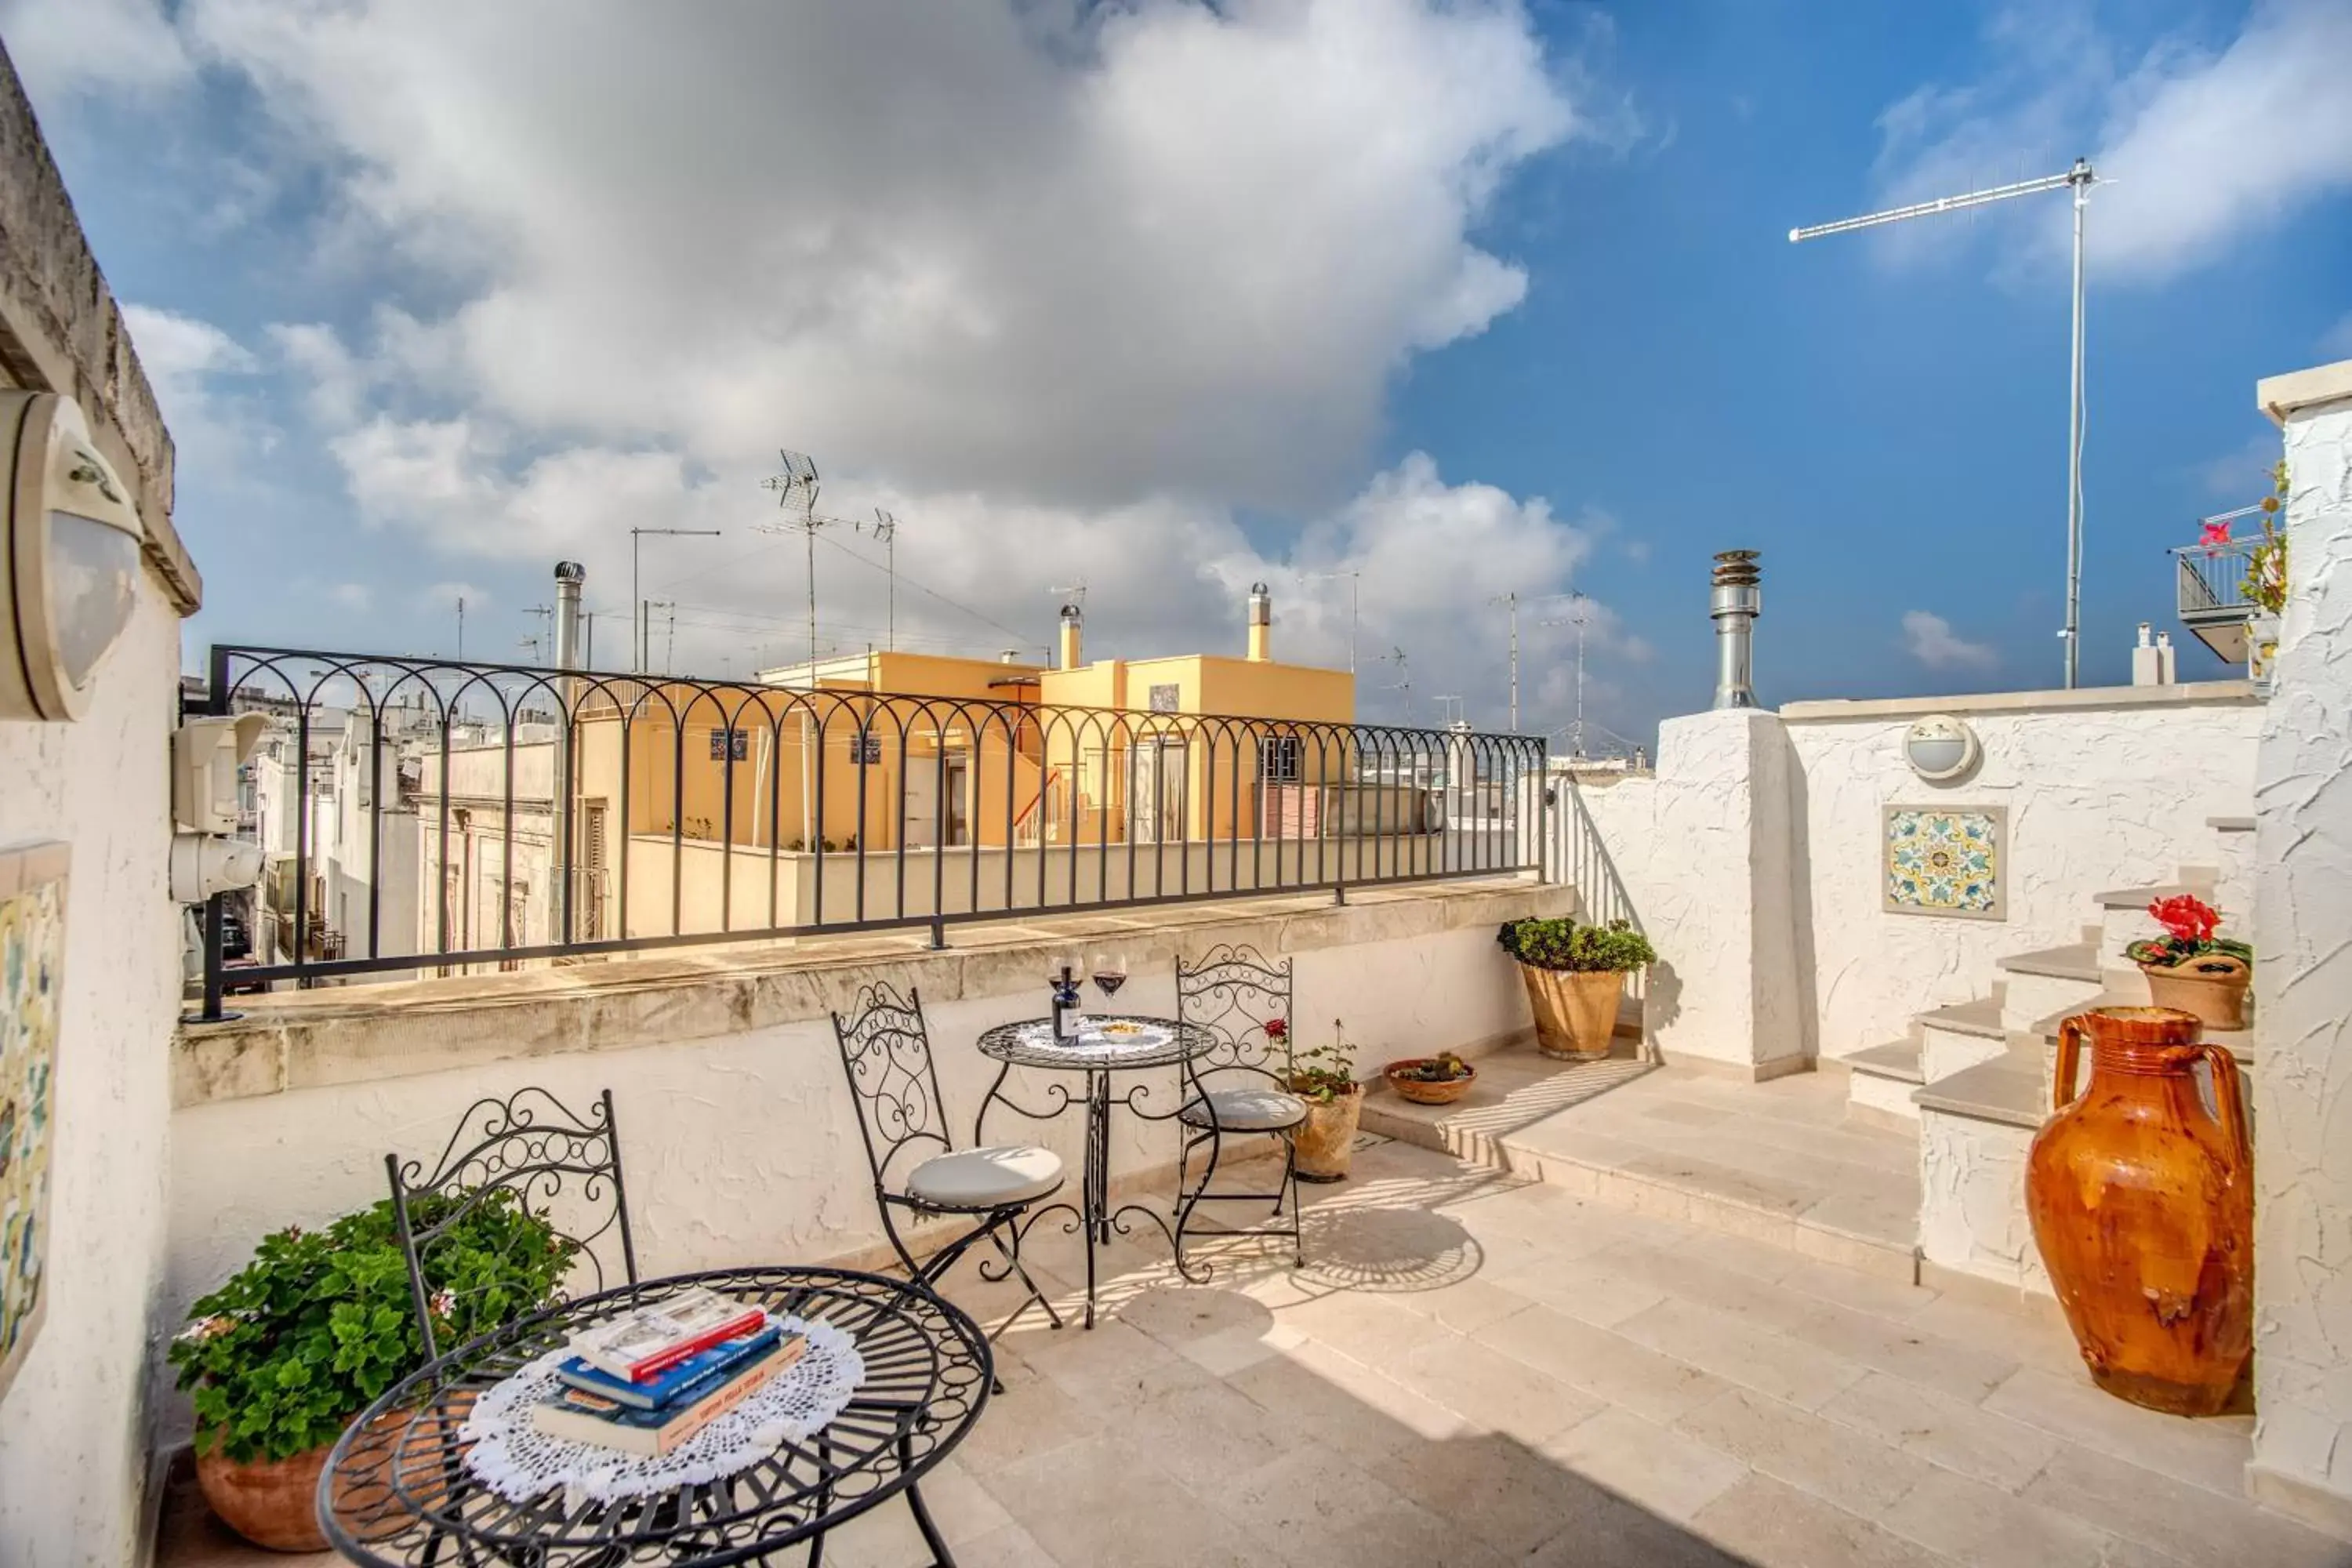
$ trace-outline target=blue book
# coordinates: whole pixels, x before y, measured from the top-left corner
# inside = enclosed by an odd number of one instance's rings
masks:
[[[656,1410],[696,1398],[717,1388],[743,1365],[773,1347],[781,1338],[781,1327],[772,1321],[761,1330],[710,1347],[640,1384],[617,1377],[574,1355],[559,1365],[556,1375],[566,1385],[640,1410]]]

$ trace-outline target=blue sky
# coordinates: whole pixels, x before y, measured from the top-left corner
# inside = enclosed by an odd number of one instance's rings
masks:
[[[898,626],[922,647],[981,653],[1046,642],[1059,588],[1083,578],[1094,652],[1239,647],[1242,589],[1273,581],[1284,653],[1343,661],[1346,593],[1320,572],[1361,571],[1364,711],[1433,721],[1448,693],[1484,728],[1505,722],[1504,626],[1494,594],[1591,595],[1591,714],[1637,739],[1708,695],[1707,556],[1735,545],[1765,552],[1759,685],[1766,700],[2046,687],[2060,669],[2067,330],[2063,195],[1891,234],[1790,246],[1790,226],[2098,159],[2092,231],[2084,679],[2121,681],[2134,624],[2171,625],[2168,547],[2260,491],[2270,429],[2251,405],[2256,378],[2352,353],[2352,115],[2340,87],[2352,16],[2341,4],[1996,7],[1295,0],[961,7],[949,27],[916,5],[705,7],[678,27],[614,0],[545,17],[239,0],[9,0],[0,23],[183,447],[177,520],[209,584],[188,657],[211,639],[448,653],[463,594],[472,655],[520,658],[557,555],[588,561],[603,666],[625,665],[629,526],[722,527],[722,539],[649,542],[645,583],[673,668],[734,674],[805,648],[801,542],[761,533],[776,446],[816,452],[837,514],[818,566],[824,645],[861,647],[888,617],[877,547],[847,525],[886,504],[901,518]],[[1566,637],[1557,600],[1525,614],[1527,726],[1567,721]],[[2225,673],[2191,644],[2185,672]]]

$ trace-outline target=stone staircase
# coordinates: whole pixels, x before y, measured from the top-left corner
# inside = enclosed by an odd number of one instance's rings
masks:
[[[1919,1014],[1908,1037],[1847,1056],[1849,1121],[1876,1128],[1916,1127],[1920,1165],[1919,1252],[1924,1264],[2037,1292],[2049,1291],[2024,1211],[2024,1166],[2031,1140],[2053,1109],[2057,1034],[2063,1018],[2098,1005],[2147,1005],[2148,984],[2123,950],[2159,930],[2145,910],[2151,900],[2188,892],[2221,906],[2214,871],[2184,867],[2176,883],[2115,889],[2095,895],[2098,922],[2084,927],[2077,943],[2009,955],[1998,961],[1999,977],[1986,996]],[[2207,1037],[2236,1055],[2242,1077],[2253,1068],[2249,1036],[2215,1030]],[[2225,923],[2243,914],[2223,906]]]

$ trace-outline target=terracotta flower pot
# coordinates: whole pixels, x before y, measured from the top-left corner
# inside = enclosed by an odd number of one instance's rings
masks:
[[[2252,1155],[2234,1058],[2221,1047],[2199,1043],[2204,1027],[2196,1016],[2173,1009],[2127,1007],[2095,1010],[2062,1024],[2053,1092],[2057,1111],[2032,1140],[2026,1172],[2032,1231],[2095,1383],[2122,1399],[2175,1415],[2212,1415],[2226,1405],[2252,1352]],[[2094,1076],[2080,1098],[2072,1096],[2082,1037],[2091,1035]],[[2194,1068],[2201,1059],[2210,1068],[2218,1116],[2207,1113]]]
[[[329,1444],[282,1459],[243,1462],[229,1459],[222,1448],[197,1455],[196,1470],[199,1489],[214,1513],[227,1526],[253,1544],[281,1552],[319,1552],[329,1544],[317,1519],[319,1479],[332,1446]]]
[[[1409,1076],[1409,1070],[1423,1067],[1434,1058],[1407,1058],[1389,1063],[1383,1069],[1383,1076],[1392,1089],[1409,1101],[1429,1105],[1442,1105],[1453,1103],[1464,1096],[1475,1080],[1475,1068],[1463,1063],[1463,1075],[1453,1079],[1433,1080]]]
[[[2181,959],[2170,964],[2140,963],[2139,967],[2147,979],[2153,1005],[2191,1013],[2211,1029],[2241,1030],[2246,1027],[2245,1005],[2251,981],[2251,965],[2232,954],[2216,952]]]
[[[1544,1056],[1559,1059],[1587,1060],[1605,1058],[1611,1051],[1624,977],[1622,971],[1557,971],[1519,964],[1534,1017],[1538,1049]]]
[[[1316,1183],[1334,1183],[1346,1178],[1363,1099],[1360,1087],[1350,1092],[1338,1095],[1328,1101],[1307,1100],[1307,1119],[1291,1132],[1295,1152],[1295,1173],[1298,1180]]]

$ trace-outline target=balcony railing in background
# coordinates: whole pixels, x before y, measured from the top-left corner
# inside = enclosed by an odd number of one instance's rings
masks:
[[[2224,544],[2176,547],[2178,613],[2183,623],[2246,617],[2258,608],[2246,594],[2245,585],[2251,565],[2251,542]]]
[[[568,961],[633,950],[927,926],[939,945],[949,923],[1276,893],[1539,870],[1549,836],[1519,816],[1543,808],[1541,738],[1265,718],[1097,710],[826,688],[819,689],[306,650],[215,647],[204,700],[209,710],[270,713],[278,743],[262,748],[289,784],[262,799],[255,833],[281,851],[257,895],[290,932],[332,925],[341,941],[331,955],[308,942],[234,973],[240,984],[315,983]],[[224,966],[217,902],[206,925],[205,1014],[217,1014]]]

